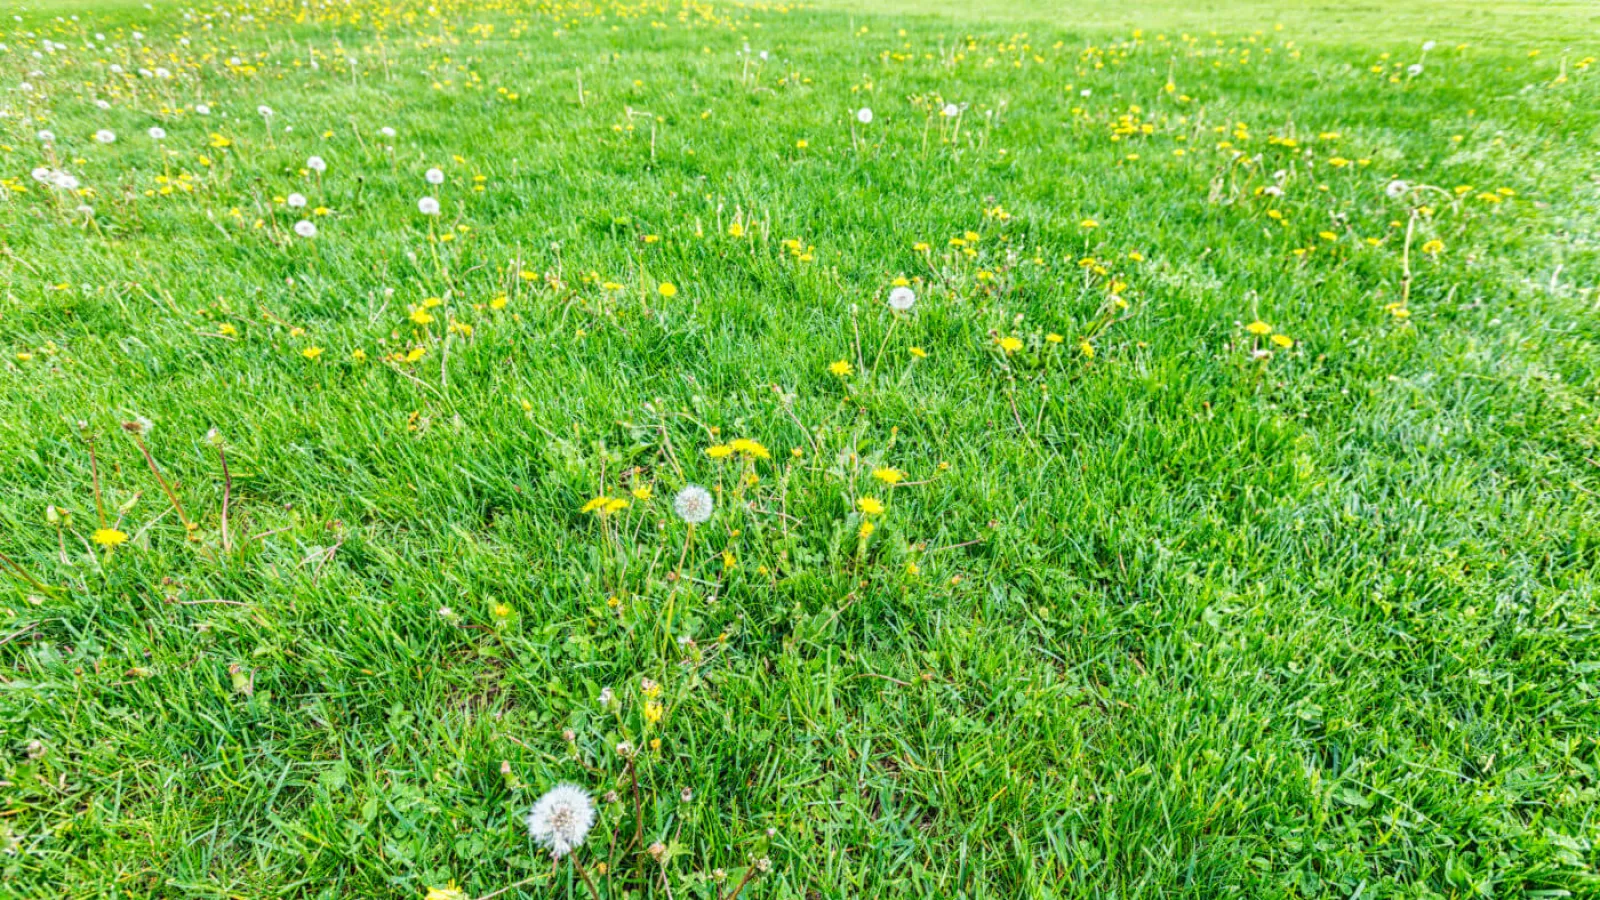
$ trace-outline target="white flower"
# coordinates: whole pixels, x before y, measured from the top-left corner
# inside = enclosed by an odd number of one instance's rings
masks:
[[[953,118],[960,114],[960,109],[958,105],[954,103],[947,103],[941,110],[942,115],[948,118]]]
[[[103,111],[111,109],[111,104],[107,101],[103,99],[95,100],[95,104],[97,108]]]
[[[440,185],[444,184],[445,176],[441,169],[437,168],[429,168],[425,174],[425,179],[429,184]]]
[[[286,199],[286,204],[291,208],[304,208],[307,204],[307,200],[302,194],[296,193],[291,193]]]
[[[873,113],[871,109],[867,107],[863,107],[856,112],[856,118],[858,122],[864,125],[870,124],[873,120]]]
[[[1262,189],[1262,193],[1268,196],[1277,197],[1283,196],[1284,192],[1280,186],[1276,185],[1269,185]]]
[[[147,133],[151,139],[159,141],[165,139],[166,133],[160,126],[152,126]]]
[[[1385,189],[1386,195],[1392,199],[1398,199],[1410,191],[1410,185],[1406,182],[1398,179],[1390,182]]]
[[[702,524],[710,518],[714,510],[714,500],[709,491],[700,485],[689,484],[677,493],[673,502],[674,510],[681,519],[690,524]]]
[[[320,173],[324,173],[327,168],[326,162],[319,156],[314,155],[309,157],[306,163],[306,167],[311,170]]]
[[[380,135],[391,139],[396,136],[396,132],[394,128],[385,126],[379,130]]]
[[[51,176],[51,170],[45,167],[36,167],[31,172],[31,176],[37,181],[41,183],[49,183]]]
[[[154,76],[163,79],[169,79],[172,77],[170,71],[161,67],[157,67],[154,71]]]
[[[1436,44],[1434,40],[1427,40],[1422,45],[1423,52],[1430,52],[1435,48]]]
[[[209,105],[201,102],[194,107],[195,112],[200,115],[205,116],[211,114],[211,109]]]
[[[264,118],[268,118],[273,115],[273,111],[269,106],[263,105],[258,105],[257,110],[258,114]]]
[[[72,191],[77,190],[80,185],[79,181],[76,177],[64,172],[58,171],[53,171],[51,178],[51,182],[53,186],[59,189],[67,191]]]
[[[37,134],[37,139],[42,143],[49,144],[53,144],[56,140],[54,133],[48,130],[40,130]]]
[[[1407,72],[1409,76],[1414,77],[1418,76],[1423,72],[1424,68],[1421,63],[1415,63],[1407,67]]]
[[[90,206],[81,204],[76,207],[76,212],[90,217],[94,217],[94,209]]]
[[[312,238],[316,236],[317,230],[315,224],[308,220],[300,220],[294,226],[294,231],[300,236],[304,238]]]
[[[916,300],[916,295],[911,288],[904,286],[899,286],[892,289],[888,297],[888,303],[891,308],[900,312],[905,312],[912,308]]]
[[[417,204],[419,211],[425,215],[434,216],[440,214],[440,205],[438,200],[432,197],[424,197],[419,200]]]
[[[549,849],[552,857],[558,859],[582,845],[594,823],[596,815],[592,799],[582,788],[569,784],[559,784],[537,800],[527,817],[529,835],[535,842]]]
[[[104,144],[109,144],[115,142],[116,136],[113,131],[106,129],[100,129],[94,135],[94,139],[98,142]]]

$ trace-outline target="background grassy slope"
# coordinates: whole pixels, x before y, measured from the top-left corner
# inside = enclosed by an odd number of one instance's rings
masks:
[[[1182,43],[1192,7],[1152,11],[1139,41],[1067,9],[1054,22],[769,9],[481,7],[257,5],[251,24],[121,7],[86,25],[118,49],[33,56],[25,33],[6,34],[6,82],[39,81],[43,98],[8,95],[6,177],[42,164],[32,116],[60,134],[63,164],[95,188],[96,226],[37,188],[5,204],[0,426],[3,550],[58,593],[13,580],[3,600],[3,886],[7,896],[413,896],[455,878],[476,895],[540,872],[529,897],[572,890],[523,837],[519,815],[555,779],[618,787],[617,740],[647,745],[648,837],[674,843],[674,896],[713,897],[706,873],[768,855],[777,865],[753,896],[1464,896],[1596,889],[1595,351],[1597,84],[1576,19],[1550,19],[1550,34],[1459,49],[1439,25],[1393,35],[1401,57],[1307,23],[1231,5],[1219,17],[1234,33]],[[1445,187],[1418,239],[1408,317],[1397,317],[1406,206],[1382,193],[1391,176]],[[692,479],[722,492],[682,579],[668,579],[686,535],[660,499]],[[120,423],[139,413],[159,423],[150,443],[202,535],[189,544]],[[136,539],[108,555],[84,544],[96,516],[82,419],[95,434],[107,502]],[[649,484],[658,495],[603,523],[578,511],[586,499]],[[707,459],[705,447],[739,435],[760,439],[776,458],[746,467]],[[289,191],[329,208],[314,242],[287,234]],[[920,305],[893,329],[882,298],[896,274],[915,277]],[[415,213],[429,165],[447,170],[442,222]],[[111,75],[111,59],[178,69],[172,88]],[[232,468],[229,546],[222,546],[222,478],[210,428],[220,428]],[[1250,358],[1256,318],[1294,340],[1268,361]],[[77,25],[33,14],[21,28],[81,46]],[[865,493],[890,501],[867,542],[853,504]],[[961,136],[930,113],[934,98],[968,103]],[[644,720],[643,677],[665,685],[666,718]],[[1426,78],[1389,81],[1434,36]],[[901,467],[917,486],[873,487],[874,465]],[[407,317],[428,296],[445,300],[426,330]],[[169,131],[167,160],[141,133],[159,121]],[[332,54],[336,39],[362,52],[356,74]],[[853,137],[848,112],[867,103],[878,117]],[[311,152],[331,163],[321,182],[300,168]],[[51,503],[73,511],[69,529],[44,521]],[[155,56],[127,50],[138,27]]]

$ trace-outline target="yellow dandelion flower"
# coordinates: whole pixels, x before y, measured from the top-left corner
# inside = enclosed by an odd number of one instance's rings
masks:
[[[92,539],[95,543],[109,548],[117,546],[127,541],[129,536],[123,531],[112,528],[100,528],[93,533]]]
[[[858,499],[857,504],[857,508],[863,515],[872,516],[882,514],[885,510],[885,505],[875,497],[865,496]]]
[[[853,368],[846,360],[839,360],[830,364],[828,368],[831,374],[842,378],[849,376],[853,373]]]
[[[873,472],[873,477],[887,484],[895,484],[904,480],[905,474],[900,470],[890,467],[875,468]]]
[[[303,349],[302,354],[306,359],[313,360],[317,359],[323,352],[323,348],[314,346]]]
[[[1294,341],[1286,335],[1280,334],[1274,334],[1270,339],[1273,344],[1283,349],[1287,349],[1293,346]]]
[[[668,298],[674,297],[678,292],[676,286],[670,282],[662,282],[658,287],[658,291],[661,296]]]
[[[1246,330],[1253,335],[1262,336],[1269,335],[1272,331],[1272,327],[1263,322],[1258,320],[1246,325]]]
[[[1013,353],[1019,350],[1023,347],[1023,342],[1018,338],[1014,336],[1007,336],[998,340],[998,344],[1003,351],[1008,354]]]

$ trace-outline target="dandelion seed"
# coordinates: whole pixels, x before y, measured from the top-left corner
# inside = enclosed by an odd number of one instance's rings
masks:
[[[393,139],[397,133],[394,128],[385,126],[379,129],[380,136]]]
[[[1416,63],[1408,66],[1407,71],[1408,76],[1415,77],[1423,73],[1424,67],[1421,63]]]
[[[696,484],[690,484],[678,492],[674,498],[674,510],[681,519],[690,524],[700,524],[708,521],[714,510],[714,500],[708,489]]]
[[[548,849],[553,858],[559,859],[583,844],[595,820],[595,811],[592,799],[582,788],[569,784],[559,784],[537,800],[527,817],[529,835],[535,842]]]

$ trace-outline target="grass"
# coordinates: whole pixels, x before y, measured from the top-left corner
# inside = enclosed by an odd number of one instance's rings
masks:
[[[1384,38],[1323,10],[1214,5],[1221,33],[1182,35],[1207,9],[1170,3],[1088,26],[1084,5],[932,16],[761,5],[451,0],[310,4],[270,1],[243,7],[37,6],[4,25],[0,408],[0,897],[382,897],[591,896],[575,868],[530,842],[523,816],[545,789],[566,780],[596,795],[601,821],[578,857],[610,898],[1004,897],[1560,897],[1600,892],[1597,380],[1600,81],[1583,7],[1554,8],[1527,37],[1458,15],[1466,6],[1411,5]],[[693,532],[672,513],[672,495],[691,482],[714,490],[716,513]],[[41,165],[79,179],[71,192],[29,177]],[[908,313],[886,305],[900,278],[917,294]]]

